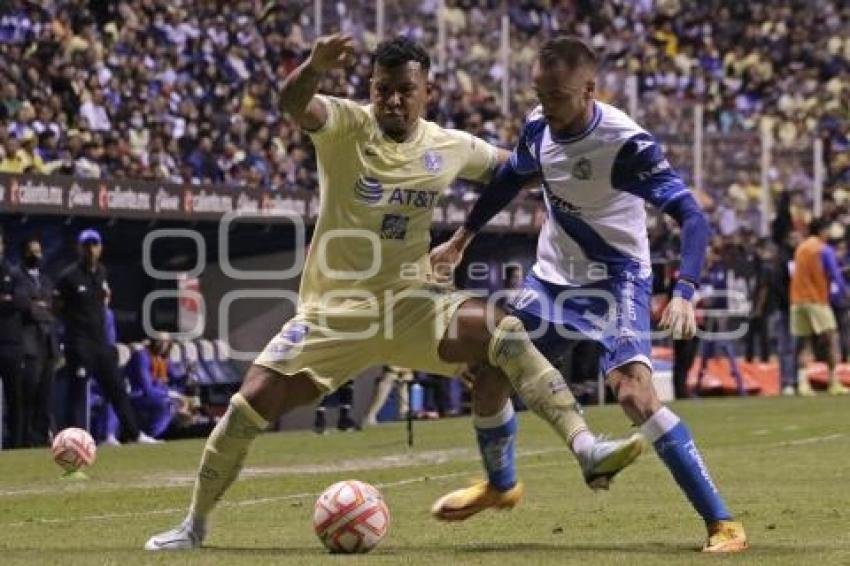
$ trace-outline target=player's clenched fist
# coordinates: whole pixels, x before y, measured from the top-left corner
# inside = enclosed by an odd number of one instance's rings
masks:
[[[433,273],[436,280],[444,283],[450,281],[455,268],[462,258],[463,254],[463,250],[459,248],[451,241],[447,241],[434,248],[429,254]]]
[[[309,64],[315,71],[322,72],[336,68],[345,66],[354,57],[354,44],[351,36],[346,34],[334,34],[318,38],[314,44],[309,59]]]

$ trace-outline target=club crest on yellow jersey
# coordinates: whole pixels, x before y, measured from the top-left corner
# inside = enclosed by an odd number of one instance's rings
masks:
[[[444,160],[442,155],[434,151],[429,150],[423,153],[421,162],[423,167],[428,173],[437,174],[443,169]]]

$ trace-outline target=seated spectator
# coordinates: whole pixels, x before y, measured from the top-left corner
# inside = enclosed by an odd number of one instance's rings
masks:
[[[36,147],[36,137],[34,131],[27,129],[22,132],[20,137],[21,143],[21,147],[18,151],[19,160],[22,164],[24,173],[39,174],[46,174],[48,170]]]
[[[0,146],[0,173],[14,173],[19,174],[23,173],[26,163],[19,152],[20,146],[19,142],[14,137],[9,137],[4,146]]]
[[[99,145],[94,142],[88,142],[83,147],[83,153],[74,160],[74,175],[79,177],[88,178],[101,178],[101,167],[98,162],[102,152]]]
[[[171,379],[180,380],[183,376],[177,376],[168,358],[171,347],[171,340],[162,336],[145,342],[145,346],[135,350],[132,354],[125,371],[131,387],[130,397],[132,405],[138,417],[141,428],[149,435],[155,438],[160,438],[168,428],[176,412],[177,405],[173,400],[169,385]]]

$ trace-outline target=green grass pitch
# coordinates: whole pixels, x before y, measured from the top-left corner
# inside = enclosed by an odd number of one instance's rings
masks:
[[[363,432],[316,437],[310,433],[267,434],[255,444],[243,474],[214,515],[205,550],[188,554],[147,554],[141,548],[148,536],[173,525],[183,517],[202,440],[171,442],[163,446],[133,446],[100,449],[89,481],[62,481],[46,449],[0,453],[0,565],[259,564],[292,565],[353,564],[482,564],[538,566],[552,564],[762,564],[815,565],[850,564],[850,399],[820,397],[813,399],[703,400],[672,405],[687,420],[728,503],[747,528],[752,548],[745,554],[727,557],[705,556],[695,551],[703,541],[704,528],[651,450],[618,478],[610,492],[593,493],[585,487],[572,457],[562,449],[555,435],[531,414],[521,415],[519,471],[528,488],[523,503],[511,512],[488,512],[463,523],[439,524],[429,516],[433,499],[481,474],[469,418],[416,423],[416,447],[407,449],[403,425],[390,424]],[[334,480],[358,478],[381,488],[393,516],[388,538],[371,554],[363,556],[329,556],[311,531],[311,511],[316,494]],[[595,431],[620,435],[630,431],[618,407],[589,408],[587,417]]]

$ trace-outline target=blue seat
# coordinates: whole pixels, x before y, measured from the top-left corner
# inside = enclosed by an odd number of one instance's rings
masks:
[[[220,366],[227,377],[227,383],[242,383],[242,374],[235,366],[232,359],[230,357],[230,350],[229,346],[224,340],[216,339],[213,343],[215,350],[217,360]]]
[[[200,357],[197,345],[193,342],[182,342],[185,355],[185,359],[190,372],[198,384],[202,386],[208,386],[216,384],[207,370],[203,363],[201,363]]]
[[[195,342],[198,348],[200,364],[203,365],[214,383],[219,384],[226,384],[230,383],[228,374],[223,369],[217,359],[214,345],[210,340],[200,339]]]

